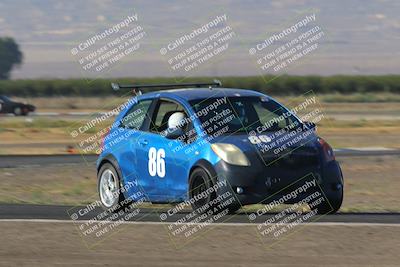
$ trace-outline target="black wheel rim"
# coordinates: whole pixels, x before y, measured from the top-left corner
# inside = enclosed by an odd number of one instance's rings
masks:
[[[207,185],[204,177],[200,175],[199,175],[195,177],[194,178],[192,183],[191,198],[193,198],[196,196],[201,194],[207,190]],[[194,202],[196,207],[200,207],[206,204],[208,201],[209,196],[208,196],[201,198],[197,198],[198,200]]]

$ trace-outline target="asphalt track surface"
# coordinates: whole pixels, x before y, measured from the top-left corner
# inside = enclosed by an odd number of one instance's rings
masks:
[[[94,164],[99,156],[96,155],[65,154],[63,155],[0,155],[0,168],[9,168],[23,166],[44,166],[58,164],[80,164],[78,163]],[[357,157],[380,156],[400,156],[400,149],[384,149],[380,150],[356,149],[335,149],[335,155],[338,159],[346,157]]]
[[[75,211],[86,208],[84,206],[78,207],[71,206],[49,205],[12,204],[0,204],[0,220],[14,219],[23,220],[35,219],[50,220],[72,220],[70,216],[71,210]],[[80,164],[84,163],[92,165],[97,160],[97,155],[20,155],[15,156],[0,156],[0,168],[6,168],[24,166],[40,166],[58,164]],[[319,219],[317,223],[341,223],[400,224],[400,213],[339,213],[334,215],[326,215]],[[338,158],[360,156],[400,156],[400,150],[366,150],[343,149],[334,151]],[[167,212],[167,210],[157,209],[158,210],[141,208],[140,210],[141,216],[135,216],[135,221],[144,222],[161,222],[159,214]],[[250,222],[247,214],[243,213],[239,213],[234,216],[228,216],[226,220],[221,220],[230,223],[239,224],[256,223],[260,223],[264,222],[275,214],[267,214],[259,217],[254,221]],[[97,206],[96,208],[79,217],[78,220],[90,220],[94,218],[103,211]],[[164,222],[175,222],[189,213],[187,212],[181,212],[168,217]]]
[[[78,220],[90,220],[94,218],[103,211],[99,206],[86,213],[87,208],[86,206],[81,206],[45,205],[19,204],[2,204],[0,207],[0,220],[12,219],[25,220],[35,219],[48,220],[72,220],[70,215],[81,210],[82,214],[85,213],[83,216],[78,216]],[[332,215],[324,215],[316,222],[320,223],[357,223],[380,224],[400,224],[400,213],[339,213]],[[159,209],[155,210],[147,208],[140,208],[140,216],[135,216],[137,222],[175,222],[189,213],[189,211],[185,212],[181,212],[168,217],[165,221],[161,221],[160,216],[161,213],[167,212],[167,209]],[[237,213],[235,216],[229,215],[221,221],[225,223],[233,223],[237,224],[250,223],[262,223],[276,214],[272,213],[260,216],[255,221],[250,221],[246,213]]]

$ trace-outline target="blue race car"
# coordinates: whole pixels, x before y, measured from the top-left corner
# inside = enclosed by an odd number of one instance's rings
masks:
[[[326,201],[314,202],[315,209],[319,214],[334,213],[339,210],[343,199],[343,179],[341,170],[328,143],[316,135],[315,123],[302,121],[296,114],[265,94],[249,90],[220,88],[218,83],[205,84],[156,85],[142,86],[122,86],[113,84],[113,89],[128,88],[136,89],[144,87],[175,88],[136,95],[131,99],[117,117],[103,141],[102,151],[97,161],[98,183],[98,190],[103,209],[115,210],[127,203],[134,202],[145,195],[147,201],[154,203],[174,203],[185,202],[190,203],[193,209],[198,209],[205,205],[218,203],[220,197],[229,193],[234,195],[234,200],[226,204],[230,212],[235,212],[243,205],[261,203],[266,204],[280,200],[287,204],[299,203],[315,191],[320,190]],[[316,182],[315,190],[311,191],[304,186],[294,189],[296,182],[302,179]]]

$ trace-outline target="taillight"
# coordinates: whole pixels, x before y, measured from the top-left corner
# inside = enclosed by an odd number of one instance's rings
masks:
[[[318,138],[318,142],[319,142],[322,148],[325,159],[327,162],[335,160],[335,158],[334,153],[332,148],[324,139],[320,138]]]

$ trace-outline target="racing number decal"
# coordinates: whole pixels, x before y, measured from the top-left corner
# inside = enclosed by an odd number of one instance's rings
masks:
[[[263,143],[267,143],[271,142],[271,138],[265,135],[261,135],[257,136],[253,135],[248,137],[249,141],[253,144],[259,144],[263,142]]]
[[[150,176],[156,176],[156,175],[162,178],[165,176],[165,151],[162,147],[158,150],[155,149],[157,148],[151,147],[148,154],[149,161],[148,162],[148,169]]]
[[[159,149],[157,152],[157,175],[161,178],[163,178],[165,175],[166,171],[165,164],[165,159],[164,161],[165,155],[165,150],[163,149]]]

